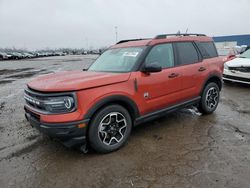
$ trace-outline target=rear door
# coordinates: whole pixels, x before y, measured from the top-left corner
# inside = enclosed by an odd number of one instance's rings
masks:
[[[181,87],[181,91],[179,92],[181,101],[185,101],[191,99],[198,96],[198,90],[200,81],[202,78],[203,73],[206,72],[207,67],[206,66],[202,61],[202,59],[201,55],[198,50],[196,45],[192,42],[176,42],[174,45],[175,50],[177,55],[176,62],[177,66],[180,67],[180,71],[181,77],[180,76]]]

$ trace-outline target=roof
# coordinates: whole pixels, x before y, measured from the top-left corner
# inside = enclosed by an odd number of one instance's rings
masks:
[[[164,38],[157,38],[141,40],[136,39],[134,40],[126,40],[129,42],[125,42],[127,41],[121,43],[119,42],[115,45],[111,46],[111,48],[119,48],[132,47],[149,46],[164,43],[171,42],[175,42],[192,41],[200,41],[204,42],[208,41],[212,41],[214,40],[210,37],[201,35],[199,36],[171,36]]]

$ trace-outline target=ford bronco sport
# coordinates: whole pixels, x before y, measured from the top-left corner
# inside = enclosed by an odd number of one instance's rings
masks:
[[[25,102],[25,115],[27,119],[32,125],[51,137],[58,138],[64,145],[69,147],[74,146],[80,147],[82,151],[86,151],[86,143],[97,152],[107,153],[121,148],[127,141],[133,126],[158,117],[178,109],[192,105],[196,105],[198,109],[204,114],[210,114],[217,108],[222,82],[223,63],[222,59],[218,57],[216,49],[212,39],[202,34],[166,34],[159,35],[152,39],[146,39],[124,40],[111,47],[106,51],[90,66],[88,70],[63,72],[41,76],[28,83],[24,94]]]

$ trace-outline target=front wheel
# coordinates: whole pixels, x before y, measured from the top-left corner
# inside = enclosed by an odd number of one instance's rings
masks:
[[[220,92],[219,88],[217,84],[212,82],[212,83],[207,84],[201,96],[201,100],[198,107],[198,110],[204,114],[208,114],[213,113],[216,109],[218,105],[219,102]]]
[[[126,142],[127,141],[131,131],[132,127],[132,121],[130,115],[127,110],[123,107],[119,105],[111,105],[102,109],[96,113],[91,121],[89,131],[89,142],[91,147],[96,151],[102,153],[106,153],[114,151],[122,147]]]

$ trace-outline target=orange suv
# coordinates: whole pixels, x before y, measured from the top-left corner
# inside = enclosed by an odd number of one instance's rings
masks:
[[[219,58],[214,44],[212,38],[206,36],[202,34],[166,34],[159,35],[152,39],[146,39],[124,40],[111,47],[106,51],[90,66],[88,70],[80,71],[71,71],[41,76],[28,83],[24,93],[25,103],[25,115],[30,124],[51,137],[58,138],[67,147],[78,146],[83,152],[87,152],[87,145],[91,146],[95,151],[105,153],[120,149],[126,142],[130,134],[132,127],[139,124],[153,119],[187,106],[194,105],[204,114],[212,113],[217,107],[222,84],[223,60]]]

